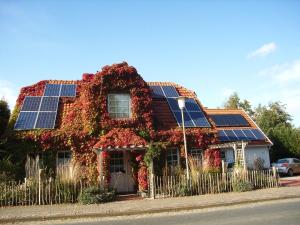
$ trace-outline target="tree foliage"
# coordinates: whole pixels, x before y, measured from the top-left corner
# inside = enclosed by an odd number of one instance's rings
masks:
[[[0,100],[0,136],[2,136],[5,131],[8,124],[9,119],[10,115],[10,111],[8,105],[8,104],[5,100],[1,99],[3,100]]]
[[[292,118],[286,110],[286,106],[279,102],[273,102],[266,106],[259,105],[255,110],[255,114],[254,116],[255,120],[258,125],[266,134],[272,141],[274,145],[271,148],[270,152],[271,160],[276,160],[283,157],[300,157],[300,130],[296,128],[292,125]]]
[[[247,100],[246,99],[242,100],[240,98],[236,92],[234,92],[231,96],[230,95],[228,99],[224,104],[224,108],[229,109],[237,109],[241,108],[245,110],[251,117],[254,115],[254,112],[252,108],[251,103]]]

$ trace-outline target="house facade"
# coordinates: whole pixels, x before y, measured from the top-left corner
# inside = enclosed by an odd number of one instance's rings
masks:
[[[11,120],[15,137],[34,142],[40,152],[54,152],[56,167],[68,168],[72,161],[78,163],[82,166],[82,172],[89,180],[94,178],[123,194],[147,189],[147,159],[152,151],[159,152],[153,160],[155,172],[163,174],[168,174],[183,168],[185,164],[182,129],[182,115],[176,99],[181,96],[186,97],[186,106],[183,112],[187,138],[188,155],[198,162],[200,166],[221,168],[221,159],[227,164],[234,163],[239,157],[245,168],[252,169],[258,157],[262,160],[265,168],[270,168],[269,148],[273,144],[244,110],[208,109],[203,106],[193,91],[172,82],[146,82],[137,72],[135,68],[125,63],[102,67],[101,71],[94,74],[83,74],[82,79],[74,81],[52,80],[41,81],[34,85],[22,88]]]

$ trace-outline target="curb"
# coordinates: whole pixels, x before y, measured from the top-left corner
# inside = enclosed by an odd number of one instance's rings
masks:
[[[170,207],[158,209],[151,209],[146,211],[140,210],[134,210],[126,212],[122,212],[100,213],[87,213],[75,215],[58,215],[50,216],[44,217],[46,216],[23,217],[16,218],[0,219],[0,223],[5,223],[28,222],[46,221],[55,220],[71,219],[94,218],[98,218],[122,216],[144,215],[171,212],[187,211],[192,210],[212,208],[219,207],[241,205],[252,203],[265,202],[277,200],[295,199],[300,198],[300,195],[292,195],[294,196],[278,197],[270,198],[239,201],[233,202],[204,205],[197,206],[193,205],[181,207]]]

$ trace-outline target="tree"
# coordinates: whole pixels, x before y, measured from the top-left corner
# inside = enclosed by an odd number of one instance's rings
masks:
[[[228,100],[224,103],[224,107],[227,109],[238,109],[240,105],[240,99],[237,93],[235,92],[230,96],[229,96]]]
[[[242,108],[252,117],[254,114],[254,112],[252,108],[251,104],[248,100],[244,99],[242,102],[241,100],[236,92],[234,92],[228,99],[224,104],[224,108],[229,109],[237,109]]]
[[[10,115],[10,111],[7,103],[3,98],[1,101],[0,99],[0,136],[2,136],[5,131],[7,127]]]
[[[274,145],[271,147],[270,152],[271,160],[274,161],[279,158],[286,157],[300,157],[300,130],[293,127],[292,123],[292,119],[286,110],[286,106],[278,102],[274,102],[266,106],[259,105],[255,110],[254,118],[257,124],[272,141]]]

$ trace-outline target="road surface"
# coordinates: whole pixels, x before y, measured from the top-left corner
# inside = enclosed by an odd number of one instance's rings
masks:
[[[119,224],[126,225],[160,225],[164,224],[169,225],[234,225],[300,225],[300,198],[297,199],[281,200],[259,203],[213,208],[198,210],[184,211],[168,213],[153,214],[137,216],[125,216],[113,218],[91,218],[60,221],[50,221],[26,223],[27,224],[53,224],[76,225],[82,225],[86,224],[93,225],[115,225]]]

